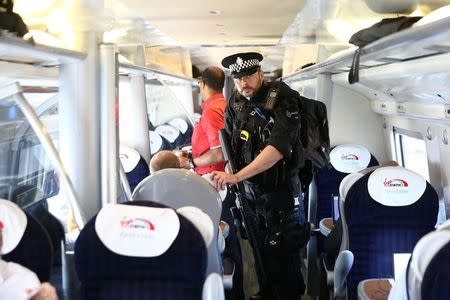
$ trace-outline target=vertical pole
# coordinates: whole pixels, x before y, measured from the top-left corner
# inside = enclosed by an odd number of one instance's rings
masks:
[[[100,137],[101,151],[100,155],[101,167],[101,204],[104,206],[109,203],[117,203],[118,193],[118,157],[118,126],[119,124],[117,95],[118,85],[118,78],[117,73],[118,62],[114,44],[102,44],[100,47],[100,102]]]

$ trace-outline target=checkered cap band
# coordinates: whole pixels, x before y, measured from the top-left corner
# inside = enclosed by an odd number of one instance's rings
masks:
[[[228,65],[231,72],[236,73],[240,72],[242,70],[248,69],[257,66],[259,66],[259,60],[257,59],[243,60],[238,58],[238,59],[236,63]]]

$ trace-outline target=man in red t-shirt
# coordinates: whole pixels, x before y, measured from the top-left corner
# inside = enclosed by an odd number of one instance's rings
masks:
[[[199,83],[201,96],[204,101],[201,106],[203,111],[200,121],[195,125],[192,136],[192,162],[196,173],[202,175],[216,171],[224,171],[224,160],[219,139],[218,131],[224,128],[224,112],[227,104],[222,93],[225,76],[223,71],[217,67],[208,67],[202,72],[202,76]]]

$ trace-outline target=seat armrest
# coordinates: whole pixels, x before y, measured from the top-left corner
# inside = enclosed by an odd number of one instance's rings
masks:
[[[219,227],[221,232],[225,239],[226,238],[227,238],[229,234],[230,230],[230,227],[228,223],[222,220],[221,220],[219,224]]]
[[[325,218],[321,220],[320,219],[319,225],[320,231],[324,236],[328,236],[331,232],[334,227],[333,220],[332,218]]]
[[[357,290],[358,294],[358,299],[361,300],[387,299],[392,286],[391,282],[392,278],[375,278],[373,279],[369,279],[359,282]]]
[[[345,297],[346,291],[346,283],[345,285],[347,275],[350,271],[354,261],[354,256],[352,252],[348,250],[345,250],[340,252],[337,258],[335,263],[333,281],[334,293],[334,297],[337,298]]]

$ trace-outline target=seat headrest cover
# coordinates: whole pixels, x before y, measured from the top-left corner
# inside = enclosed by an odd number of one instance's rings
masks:
[[[169,125],[161,125],[157,127],[156,126],[155,130],[158,134],[167,139],[170,143],[174,143],[177,138],[179,137],[180,133],[181,132],[177,129]]]
[[[188,219],[197,229],[201,234],[204,240],[207,248],[211,244],[214,234],[214,227],[213,223],[211,219],[204,211],[197,207],[191,206],[185,206],[177,209],[178,213]]]
[[[223,202],[225,200],[227,193],[227,188],[226,186],[224,190],[218,190],[219,195]],[[202,177],[206,180],[213,186],[212,174],[210,173],[202,175]]]
[[[152,155],[162,149],[163,143],[162,137],[157,133],[153,131],[149,131],[150,146],[151,152]]]
[[[383,167],[374,171],[370,176],[368,180],[368,190],[371,197],[377,202],[386,206],[406,206],[415,203],[424,194],[426,187],[426,180],[420,175],[410,170],[400,167]]]
[[[124,145],[120,145],[119,152],[119,157],[125,172],[127,173],[132,171],[135,168],[139,161],[141,156],[140,155],[136,150],[128,146]]]
[[[27,226],[27,218],[25,213],[14,203],[8,200],[0,199],[0,220],[3,225],[3,246],[1,250],[1,254],[7,254],[14,250],[18,245],[22,238],[24,233]]]
[[[414,283],[414,285],[409,284],[413,289],[420,290],[421,283],[425,272],[428,265],[438,251],[450,241],[450,227],[444,227],[428,234],[421,238],[416,245],[413,252],[409,269],[409,276],[408,278],[410,282]],[[416,295],[420,295],[420,292]]]
[[[169,124],[170,125],[176,128],[183,134],[185,134],[188,129],[188,125],[186,121],[180,118],[176,118],[168,122]]]
[[[330,155],[330,161],[332,165],[337,171],[345,173],[350,173],[357,172],[366,168],[369,164],[371,159],[371,155],[367,149],[358,145],[346,144],[337,146],[331,150]]]
[[[346,196],[349,190],[355,182],[365,175],[364,174],[358,173],[351,173],[342,179],[342,180],[339,187],[339,191],[340,199],[343,201],[345,201]]]
[[[120,255],[136,257],[155,257],[164,253],[172,244],[178,235],[180,228],[180,221],[175,211],[170,208],[160,208],[115,204],[103,207],[100,211],[95,222],[95,230],[102,243],[111,251]]]

